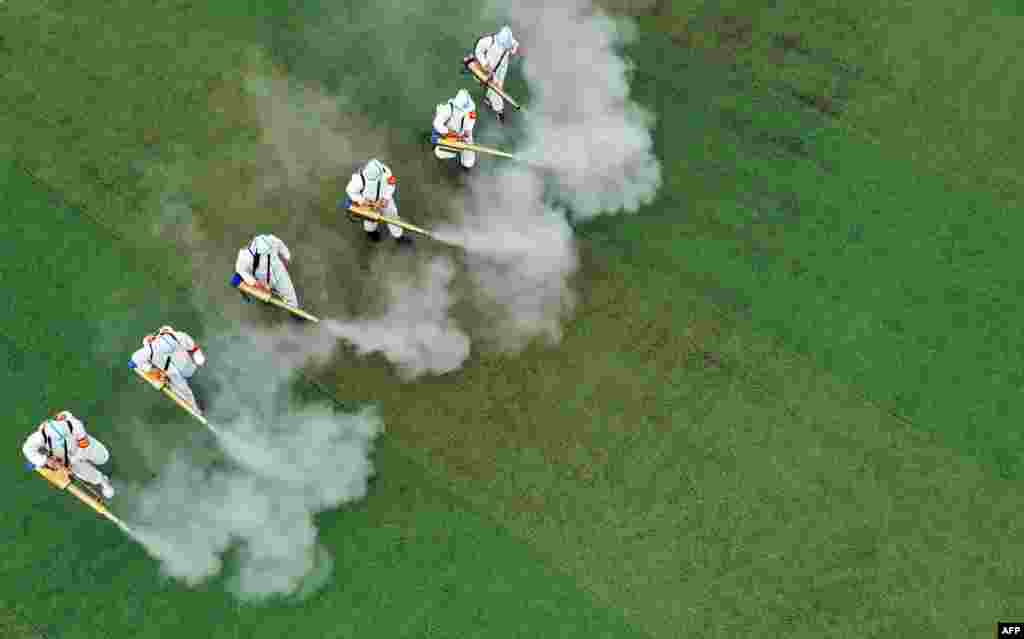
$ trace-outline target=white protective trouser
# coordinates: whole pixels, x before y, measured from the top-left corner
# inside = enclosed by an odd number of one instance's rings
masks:
[[[510,55],[506,55],[492,75],[492,80],[502,88],[508,71]],[[504,99],[496,92],[492,88],[488,88],[485,97],[494,111],[498,113],[503,113],[504,107]]]
[[[296,291],[289,274],[282,264],[279,269],[275,269],[271,275],[272,290],[288,304],[294,307],[299,307]]]
[[[398,210],[393,198],[388,201],[387,206],[377,211],[384,216],[398,218]],[[388,229],[392,237],[396,239],[403,237],[404,229],[394,225],[388,224]],[[377,222],[369,220],[363,220],[363,227],[366,232],[371,233],[377,230],[379,225]]]
[[[89,444],[85,449],[77,448],[71,455],[70,469],[75,476],[88,483],[102,486],[111,484],[109,480],[96,466],[102,465],[108,462],[110,457],[109,451],[105,445],[97,439],[90,435]],[[62,453],[59,457],[63,457]]]
[[[271,256],[261,255],[260,264],[254,276],[261,283],[267,283],[267,268],[264,263],[270,261],[269,270],[270,289],[292,307],[298,307],[297,295],[289,273],[279,257],[275,254]]]
[[[170,386],[174,392],[198,409],[198,405],[191,389],[187,381],[190,376],[184,376],[173,364],[166,372]]]
[[[175,351],[171,357],[171,362],[167,369],[163,369],[163,361],[158,365],[148,360],[149,350],[146,346],[134,353],[132,359],[145,373],[147,369],[146,364],[166,373],[170,388],[181,397],[198,409],[198,405],[190,388],[187,380],[196,373],[197,367],[190,356],[184,351],[180,349]]]
[[[470,151],[453,151],[436,146],[434,150],[436,158],[446,160],[451,159],[458,155],[462,166],[468,169],[474,167],[476,160],[476,152]],[[472,143],[472,138],[466,140],[467,143]]]

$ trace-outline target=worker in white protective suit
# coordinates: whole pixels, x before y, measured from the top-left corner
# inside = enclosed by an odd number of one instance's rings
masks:
[[[271,234],[255,236],[247,247],[239,250],[236,262],[236,274],[232,280],[232,285],[236,287],[243,281],[250,286],[266,289],[280,297],[283,301],[292,306],[298,308],[298,300],[287,266],[291,258],[290,251],[282,240]],[[242,295],[246,300],[251,301],[248,297]]]
[[[23,447],[23,452],[29,464],[33,469],[47,467],[54,470],[67,469],[76,477],[90,484],[99,486],[105,499],[113,498],[115,492],[109,478],[95,467],[109,462],[110,454],[105,445],[87,433],[84,424],[69,411],[62,411],[52,418],[45,421],[27,437]]]
[[[397,218],[398,211],[395,199],[397,180],[389,168],[377,159],[372,159],[358,172],[353,174],[346,188],[347,198],[343,205],[346,210],[354,204],[368,206],[383,216]],[[377,221],[363,220],[363,228],[374,241],[381,239]],[[403,228],[388,223],[388,230],[394,239],[401,239],[403,235]]]
[[[187,381],[206,361],[205,355],[190,335],[181,331],[177,331],[169,326],[163,326],[155,334],[144,336],[142,348],[133,353],[129,367],[138,369],[150,379],[157,382],[167,382],[172,390],[198,410],[199,406]]]
[[[508,71],[510,58],[519,52],[519,42],[514,38],[510,27],[506,25],[498,33],[484,36],[477,41],[474,51],[474,59],[489,76],[499,88],[504,89],[504,82]],[[499,121],[504,121],[504,101],[500,95],[492,89],[488,88],[484,100],[484,104],[494,111]]]
[[[475,104],[467,90],[460,90],[453,99],[437,106],[433,123],[433,130],[432,141],[436,144],[443,136],[455,136],[458,141],[473,144],[473,131],[477,117]],[[468,150],[454,151],[435,146],[434,153],[437,158],[446,160],[459,156],[462,167],[468,170],[474,166],[476,161],[476,153]]]

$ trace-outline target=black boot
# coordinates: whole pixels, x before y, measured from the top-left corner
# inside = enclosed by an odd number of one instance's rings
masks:
[[[485,97],[483,101],[486,108],[494,113],[499,123],[504,123],[504,115],[503,111],[497,111],[494,106],[489,99]]]
[[[374,231],[370,231],[366,232],[368,237],[371,241],[375,243],[380,241],[381,237],[381,233],[380,228]]]

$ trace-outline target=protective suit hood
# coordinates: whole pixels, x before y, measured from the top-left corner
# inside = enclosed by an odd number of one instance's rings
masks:
[[[50,445],[55,449],[61,447],[66,440],[70,443],[71,432],[70,434],[68,427],[65,423],[59,421],[49,420],[44,424],[43,429],[44,434],[50,441]]]
[[[384,173],[384,166],[378,159],[371,159],[366,165],[363,170],[363,175],[367,180],[374,181],[380,180]]]
[[[271,244],[269,240],[266,236],[261,235],[254,238],[250,245],[250,251],[265,255],[271,253]]]
[[[463,89],[458,92],[452,102],[454,108],[464,113],[476,110],[475,109],[475,105],[468,91]]]
[[[510,27],[506,25],[496,34],[496,43],[504,49],[511,49],[513,46],[513,35]]]

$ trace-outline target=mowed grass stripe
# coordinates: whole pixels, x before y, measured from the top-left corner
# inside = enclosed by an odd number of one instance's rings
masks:
[[[736,626],[761,620],[786,634],[829,627],[835,637],[877,632],[910,633],[916,628],[904,621],[905,610],[918,610],[933,628],[979,629],[999,610],[1012,610],[1013,575],[1020,558],[1012,537],[1018,526],[1010,485],[994,480],[989,466],[960,459],[956,432],[937,440],[865,403],[858,388],[821,374],[746,326],[719,330],[739,360],[754,359],[758,365],[741,366],[718,396],[705,397],[677,360],[686,339],[670,327],[685,326],[708,341],[707,318],[722,319],[707,299],[758,315],[749,293],[729,279],[722,253],[714,253],[716,270],[688,276],[693,267],[679,264],[660,275],[666,253],[676,261],[683,251],[657,239],[686,231],[696,240],[725,225],[689,220],[686,210],[650,208],[641,219],[660,224],[675,215],[684,218],[662,227],[615,219],[595,225],[614,246],[598,254],[620,271],[619,298],[584,302],[579,331],[595,338],[583,343],[573,331],[555,354],[532,351],[514,364],[497,359],[476,375],[460,376],[459,394],[494,397],[482,406],[458,405],[453,393],[438,395],[438,385],[407,413],[467,428],[455,433],[416,428],[424,450],[446,455],[466,491],[519,523],[520,534],[547,548],[577,575],[662,633],[673,633],[672,619],[699,619],[714,628],[724,605],[741,611]],[[682,510],[694,493],[672,471],[690,467],[721,508],[692,518],[704,523],[692,537],[675,537],[669,529],[688,530],[664,515]],[[749,148],[750,137],[712,129],[702,137],[678,138],[680,149],[690,140],[709,141],[705,154],[688,163],[713,174],[716,148]],[[630,468],[621,451],[635,449],[635,469],[657,468],[627,491],[613,477],[600,482],[601,468]],[[652,418],[651,412],[667,395],[693,400],[695,407],[688,413]],[[791,122],[758,112],[765,137],[803,134]],[[475,424],[502,422],[500,451],[487,444]],[[657,444],[630,449],[630,430],[645,432],[658,420],[665,430],[645,438]],[[747,452],[737,461],[719,438],[740,441]],[[640,500],[648,509],[636,524],[629,520],[629,505]],[[748,152],[721,164],[743,161],[752,175],[760,169]],[[718,68],[688,84],[706,89],[712,72],[736,82]],[[713,210],[714,187],[679,190],[702,195]],[[692,439],[695,460],[671,455]],[[957,575],[957,599],[943,599],[950,590],[946,575]],[[480,480],[505,493],[504,502],[478,487]],[[588,407],[593,421],[576,430],[572,425]],[[961,485],[986,487],[976,502]],[[783,167],[802,162],[776,150]],[[906,166],[894,161],[898,181],[906,180]],[[611,343],[639,349],[632,359],[626,347],[608,352]],[[382,387],[382,378],[370,376],[365,387]],[[664,486],[665,493],[650,500],[652,486]],[[701,591],[712,583],[714,595],[701,599]],[[744,259],[743,244],[728,257]],[[747,405],[755,400],[769,406],[755,410]],[[713,407],[732,406],[735,417]],[[973,590],[991,578],[984,594]],[[637,231],[618,241],[627,227]],[[963,596],[960,583],[976,594]]]
[[[48,639],[38,630],[24,620],[17,617],[4,602],[0,601],[0,635],[8,639]]]
[[[335,579],[325,593],[295,607],[241,608],[221,590],[219,582],[192,591],[159,577],[157,563],[112,527],[70,497],[53,492],[41,479],[25,472],[19,461],[1,471],[15,490],[4,516],[8,529],[18,533],[7,541],[0,584],[11,611],[42,626],[51,637],[155,637],[181,631],[212,637],[279,637],[289,632],[326,637],[414,637],[431,635],[519,637],[532,636],[628,637],[637,635],[615,613],[596,606],[565,577],[539,563],[537,557],[485,518],[464,509],[453,496],[434,485],[387,440],[376,457],[381,471],[370,499],[359,505],[322,516],[322,542],[336,554]],[[122,408],[100,409],[99,394],[112,390],[157,404],[162,401],[123,372],[123,357],[112,364],[100,358],[81,341],[104,330],[129,353],[145,326],[184,303],[174,287],[150,289],[145,257],[112,243],[110,235],[72,211],[59,208],[24,175],[7,163],[2,174],[5,229],[0,274],[21,305],[4,326],[7,354],[21,362],[5,394],[6,436],[17,443],[48,409],[71,407],[87,419],[98,437],[106,438],[123,478],[144,478],[138,450],[113,435],[124,429],[149,428],[159,443],[184,443],[195,435],[196,425],[153,420],[130,424],[113,420],[132,416]],[[135,326],[104,326],[104,306],[88,301],[105,298],[112,289],[134,293],[135,299],[149,291]],[[26,258],[49,251],[64,258],[51,260],[37,273],[20,268]],[[67,297],[40,293],[44,275],[65,282]],[[159,431],[176,429],[169,438]],[[14,322],[22,313],[29,321]],[[68,598],[68,587],[79,595]]]
[[[700,399],[680,362],[664,354],[665,362],[653,368],[669,375],[637,378],[634,383],[617,392],[619,379],[633,379],[633,373],[651,365],[640,358],[624,365],[618,356],[621,350],[600,359],[586,356],[578,347],[584,346],[593,352],[607,352],[607,343],[634,344],[640,352],[669,351],[683,338],[674,329],[685,324],[687,306],[694,302],[693,320],[714,318],[698,298],[696,301],[680,296],[670,306],[667,291],[677,292],[679,282],[675,276],[664,276],[653,288],[666,291],[660,296],[652,295],[652,290],[638,285],[659,260],[651,258],[652,252],[634,242],[624,242],[595,260],[600,263],[603,256],[628,257],[637,267],[629,272],[626,287],[638,286],[637,295],[614,297],[618,287],[612,284],[605,295],[594,294],[593,299],[600,299],[601,312],[585,305],[580,314],[589,319],[579,330],[592,337],[591,342],[567,341],[563,346],[569,349],[551,357],[567,360],[560,369],[531,351],[518,370],[507,367],[503,360],[459,378],[463,389],[491,391],[477,376],[501,368],[505,377],[494,376],[496,390],[493,401],[487,403],[488,413],[467,405],[479,397],[467,398],[466,407],[452,409],[438,405],[436,389],[448,381],[423,382],[420,412],[413,415],[421,419],[425,414],[430,420],[407,421],[419,430],[429,431],[431,422],[444,425],[432,439],[440,443],[429,450],[446,462],[445,471],[456,473],[456,478],[485,479],[500,475],[500,480],[520,483],[502,488],[509,497],[496,501],[493,494],[480,490],[478,503],[506,511],[525,510],[519,529],[521,536],[535,540],[540,548],[547,540],[554,556],[586,578],[593,588],[614,598],[621,595],[632,615],[646,618],[667,636],[675,636],[679,628],[672,624],[702,609],[697,598],[688,603],[684,595],[712,583],[708,574],[730,576],[756,575],[758,570],[772,571],[761,578],[764,584],[779,576],[772,562],[794,565],[802,556],[800,547],[779,533],[774,537],[757,526],[762,523],[767,531],[790,531],[789,524],[811,522],[819,513],[808,506],[808,499],[800,499],[806,489],[798,481],[781,485],[787,490],[774,502],[774,510],[769,505],[761,506],[771,515],[751,516],[749,526],[736,532],[738,540],[754,546],[757,553],[767,558],[762,563],[744,562],[747,557],[738,554],[733,563],[718,557],[714,541],[718,529],[730,530],[729,512],[748,513],[745,502],[739,498],[728,502],[723,496],[717,499],[725,505],[701,514],[707,521],[706,529],[698,531],[712,541],[699,545],[677,540],[664,531],[679,523],[662,515],[680,510],[690,490],[681,490],[671,482],[679,459],[671,456],[676,447],[667,444],[672,433],[685,429],[695,447],[695,470],[704,494],[718,495],[715,484],[740,471],[728,463],[727,451],[719,451],[711,461],[701,462],[701,455],[715,450],[714,432],[725,432],[725,426],[708,421],[706,426],[696,420],[715,405],[705,400],[694,407],[693,416],[675,418],[670,411],[656,420],[649,416],[648,405],[659,405],[664,396]],[[650,476],[646,484],[642,475],[629,494],[617,494],[605,484],[587,484],[588,475],[595,475],[593,468],[607,463],[615,472],[626,472],[628,464],[615,465],[615,454],[605,463],[602,445],[606,430],[626,432],[642,423],[646,438],[658,445],[638,446],[625,434],[607,448],[612,451],[626,450],[635,453],[632,468],[646,468],[649,458],[658,459],[661,474]],[[747,616],[759,609],[769,611],[770,622],[782,625],[791,634],[799,631],[791,627],[818,628],[821,622],[813,609],[794,620],[791,611],[802,601],[821,602],[813,585],[798,579],[781,600],[771,600],[772,592],[746,598]],[[711,135],[700,138],[710,146],[703,158],[715,157],[717,166],[693,162],[686,170],[694,171],[695,165],[709,173],[715,169],[727,175],[733,170],[728,153],[751,143],[752,134],[731,136],[710,128]],[[545,405],[544,397],[571,398],[566,403],[591,414],[604,415],[604,403],[619,404],[614,421],[595,419],[587,432],[580,432],[578,413],[569,411],[547,415],[533,409]],[[738,300],[741,309],[743,296],[729,280],[716,278],[716,273],[682,280],[713,299]],[[635,501],[634,493],[641,492],[648,498],[636,507],[639,512],[635,536],[610,534],[619,529],[607,522],[618,522],[621,527],[631,514],[627,506]],[[527,386],[529,393],[518,403],[509,404],[508,399],[517,397],[525,387],[521,377],[547,371],[544,382],[565,382],[554,393],[549,386]],[[835,625],[834,632],[839,635],[854,626],[859,611],[875,612],[867,604],[885,605],[877,595],[872,598],[870,590],[856,611],[847,611],[846,626]],[[364,383],[366,387],[386,388],[386,385],[370,383],[390,381],[386,375],[375,376],[362,367],[357,374],[366,380],[347,378],[342,372],[337,375],[339,385]],[[807,544],[807,554],[813,556],[835,530],[822,524],[809,534],[815,541]],[[851,599],[860,592],[856,587],[872,577],[870,574],[853,579],[853,583],[835,580],[837,593]],[[502,435],[498,442],[512,449],[496,459],[509,462],[503,466],[493,465],[494,433],[515,433],[515,435]],[[696,572],[679,558],[690,548],[700,549],[696,562],[704,570]],[[794,387],[793,402],[807,401],[818,386]],[[855,433],[863,416],[859,414],[840,420],[840,428]],[[577,457],[570,467],[546,464],[547,458],[560,459],[569,451]],[[729,592],[715,592],[703,614],[712,615],[711,607],[728,600]],[[539,532],[535,522],[544,522],[550,512],[559,512],[559,523]],[[779,481],[763,469],[752,477],[773,488]],[[736,101],[748,98],[744,82],[725,97]],[[819,445],[825,437],[785,440],[788,447],[799,447],[804,441]],[[692,86],[706,89],[708,76],[721,75],[720,69],[712,68]],[[586,364],[588,379],[565,373],[570,367]],[[758,582],[746,584],[735,593],[736,601],[758,588]],[[828,510],[829,516],[841,522],[855,510]],[[774,422],[764,417],[766,423],[777,424],[776,432],[791,418],[788,414],[775,416]],[[690,329],[704,335],[702,348],[712,348],[710,329]],[[643,553],[647,549],[637,543],[645,534],[653,539],[649,547],[660,551],[656,553]],[[974,614],[962,611],[977,602],[966,603],[958,610],[947,607],[949,616]],[[833,419],[836,407],[831,404],[822,408],[821,419]],[[459,483],[468,494],[481,488],[474,480]],[[466,434],[458,429],[476,427],[481,431],[461,444]],[[938,588],[936,573],[923,572],[923,579],[931,579],[933,590]],[[577,545],[594,547],[593,554],[582,558]],[[962,567],[962,559],[942,557],[955,568]],[[747,388],[752,374],[742,376],[735,383]],[[715,202],[713,188],[703,192],[707,201]],[[713,105],[704,105],[713,115],[724,110]],[[666,95],[658,94],[667,106],[675,106]],[[701,91],[690,92],[699,107]],[[661,421],[662,431],[654,431],[650,424]],[[681,581],[692,590],[674,590]],[[822,566],[819,560],[808,564],[812,570]],[[913,593],[914,586],[905,585],[901,592]],[[893,615],[878,623],[893,625]],[[747,540],[761,535],[760,546]],[[630,579],[623,579],[623,567],[629,568]],[[1007,592],[1006,586],[992,586],[999,593]],[[674,263],[665,270],[680,272]],[[480,424],[496,424],[489,430],[480,427]],[[672,117],[671,122],[685,121],[685,117]],[[788,457],[799,468],[795,453]],[[835,444],[840,450],[847,445],[840,440]],[[790,523],[775,526],[775,518]],[[753,500],[758,496],[749,491],[745,496]],[[576,390],[581,381],[586,381],[581,392]],[[590,319],[603,320],[599,325],[591,324]],[[409,395],[402,393],[402,401],[410,401]],[[882,581],[885,587],[893,587],[893,582]],[[758,144],[767,153],[770,145]],[[643,565],[643,557],[655,558]],[[696,352],[698,365],[704,357]],[[654,530],[650,532],[643,529],[644,523]],[[688,223],[681,220],[679,227],[686,228]],[[585,466],[588,455],[595,460]],[[520,492],[522,485],[532,491]],[[792,504],[792,510],[786,511],[786,504]],[[679,428],[677,423],[693,425]],[[967,563],[967,571],[976,569]]]
[[[382,396],[390,418],[403,425],[402,439],[425,460],[445,460],[437,471],[480,509],[489,509],[604,600],[615,603],[656,636],[718,637],[754,626],[769,636],[903,636],[926,627],[963,635],[989,628],[991,618],[1014,611],[1021,551],[1014,537],[1022,524],[1014,484],[993,479],[984,466],[864,401],[856,389],[749,330],[749,325],[724,320],[703,297],[679,292],[679,279],[617,264],[587,302],[604,309],[571,326],[558,352],[533,350],[517,360],[492,360],[418,396],[396,391]],[[363,379],[345,379],[354,393],[388,386],[365,369]],[[711,284],[684,278],[683,290]]]
[[[147,170],[185,160],[192,168],[231,153],[239,147],[249,151],[254,140],[248,107],[237,91],[250,71],[263,71],[263,56],[272,58],[296,82],[317,81],[325,90],[342,93],[339,103],[345,111],[374,114],[374,120],[354,138],[373,135],[373,139],[354,141],[379,153],[396,139],[420,152],[436,104],[466,84],[458,60],[479,34],[493,26],[473,4],[454,9],[437,0],[413,9],[414,22],[405,10],[382,12],[358,3],[308,3],[300,7],[282,0],[234,0],[209,6],[165,4],[142,6],[124,0],[88,8],[63,2],[59,9],[41,10],[25,5],[10,7],[10,18],[0,25],[4,52],[13,63],[3,78],[5,90],[0,96],[0,117],[9,117],[0,146],[74,202],[88,203],[90,212],[138,243],[154,244],[154,220],[137,212],[151,203]],[[387,83],[369,77],[375,47],[385,29],[404,29],[408,38],[392,40]],[[426,113],[419,101],[429,91]],[[414,186],[403,190],[407,202]],[[457,45],[451,29],[458,25]],[[353,157],[353,166],[364,159]]]
[[[650,264],[674,263],[728,283],[760,329],[779,336],[796,350],[812,354],[821,365],[864,387],[871,397],[949,438],[950,443],[981,458],[1002,476],[1016,477],[1021,470],[1020,441],[1011,418],[1023,377],[1024,333],[1020,328],[1020,307],[1013,302],[1024,288],[1024,281],[1014,276],[1012,238],[1022,225],[1009,213],[1005,197],[983,189],[967,190],[912,163],[902,149],[871,145],[826,122],[808,124],[771,109],[749,108],[732,87],[757,82],[745,72],[722,70],[723,81],[708,83],[708,60],[691,57],[693,64],[678,66],[673,77],[659,76],[665,91],[700,84],[713,102],[734,104],[709,117],[700,113],[665,124],[660,138],[675,192],[691,194],[689,204],[677,198],[678,208],[655,208],[659,233],[650,235],[641,226],[625,224],[605,232],[637,254],[656,253]],[[781,95],[777,102],[791,110],[801,106]],[[775,158],[766,152],[765,141],[777,140]],[[663,99],[660,94],[646,93],[648,103]],[[794,141],[798,152],[787,152],[785,141]],[[676,217],[685,218],[677,224],[661,224]]]

